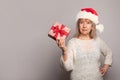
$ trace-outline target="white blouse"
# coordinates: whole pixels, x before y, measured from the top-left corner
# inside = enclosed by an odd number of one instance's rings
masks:
[[[103,40],[98,37],[96,39],[86,40],[81,40],[77,38],[73,38],[70,40],[69,41],[67,45],[67,50],[66,52],[67,56],[67,60],[65,61],[63,60],[63,56],[61,56],[60,60],[62,65],[64,69],[68,71],[72,71],[71,75],[71,79],[74,80],[103,80],[102,76],[99,70],[100,65],[101,65],[100,61],[100,57],[101,53],[104,55],[105,59],[104,64],[109,64],[111,67],[112,61],[112,52],[111,50]]]

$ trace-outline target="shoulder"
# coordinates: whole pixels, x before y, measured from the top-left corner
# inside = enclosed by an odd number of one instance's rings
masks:
[[[77,40],[76,42],[76,38],[70,38],[72,39],[68,40],[67,45],[72,45],[72,46],[76,44]]]
[[[98,37],[97,36],[96,41],[100,46],[104,46],[108,44],[104,41],[105,40],[100,37]]]
[[[98,43],[103,42],[103,39],[100,37],[96,37],[95,41],[100,42]]]
[[[78,38],[72,38],[67,42],[70,43],[75,43],[77,39]]]

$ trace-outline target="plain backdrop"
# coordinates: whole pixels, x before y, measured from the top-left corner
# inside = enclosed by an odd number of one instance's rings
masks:
[[[66,41],[66,44],[69,39],[71,39],[75,31],[75,18],[80,9],[86,7],[91,7],[95,9],[99,14],[100,19],[100,23],[104,24],[105,28],[104,32],[101,34],[99,34],[106,42],[112,50],[113,54],[113,62],[112,66],[104,77],[105,79],[106,80],[119,80],[120,78],[119,73],[120,75],[120,68],[119,70],[120,64],[120,41],[120,25],[119,27],[120,22],[119,17],[120,19],[120,8],[119,10],[120,5],[120,1],[118,0],[0,0],[0,80],[69,80],[69,72],[67,72],[61,69],[60,64],[60,57],[62,53],[63,52],[59,49],[54,40],[48,37],[48,30],[49,32],[51,26],[55,21],[59,21],[67,26],[72,29],[72,30]]]

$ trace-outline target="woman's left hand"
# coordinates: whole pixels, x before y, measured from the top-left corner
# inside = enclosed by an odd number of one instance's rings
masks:
[[[100,67],[100,71],[102,75],[103,77],[107,71],[108,71],[109,67],[108,63],[107,65],[106,63],[101,69]]]

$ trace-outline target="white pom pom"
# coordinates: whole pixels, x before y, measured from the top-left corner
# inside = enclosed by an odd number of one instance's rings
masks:
[[[97,24],[99,25],[96,25],[96,29],[101,33],[103,32],[104,28],[105,27],[101,24]]]

